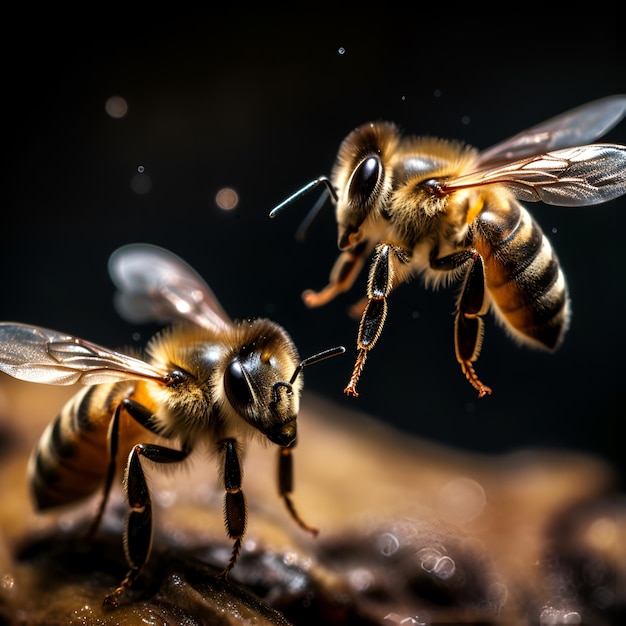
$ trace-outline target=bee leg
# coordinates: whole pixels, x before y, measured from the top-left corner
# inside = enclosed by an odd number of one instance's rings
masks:
[[[136,444],[130,453],[126,469],[125,486],[126,495],[131,508],[124,536],[124,547],[126,559],[130,568],[125,577],[114,591],[105,597],[103,602],[105,606],[117,606],[124,591],[133,584],[149,557],[152,543],[152,510],[150,494],[140,460],[141,455],[155,463],[175,463],[183,461],[192,450],[186,446],[181,450],[153,444]],[[105,502],[108,495],[115,470],[115,461],[117,453],[120,413],[123,408],[134,419],[150,431],[155,432],[152,414],[145,406],[127,398],[116,409],[109,430],[109,449],[111,460],[105,488]],[[104,507],[104,502],[101,507],[100,518]]]
[[[341,253],[337,259],[331,271],[328,285],[319,292],[315,292],[311,290],[307,290],[302,294],[302,298],[306,306],[310,308],[318,307],[323,305],[334,299],[337,295],[350,289],[356,279],[362,268],[366,257],[371,250],[371,247],[366,239],[354,247]]]
[[[348,312],[349,317],[355,321],[360,320],[364,312],[368,302],[367,295],[350,306]]]
[[[486,312],[487,306],[484,263],[481,255],[474,249],[462,251],[431,261],[431,266],[436,269],[453,270],[468,262],[469,267],[466,273],[461,293],[457,301],[455,317],[455,347],[456,357],[467,379],[478,392],[481,398],[493,391],[480,381],[474,369],[473,364],[477,359],[481,348],[484,329],[484,323],[480,316]]]
[[[479,398],[492,393],[492,389],[481,382],[474,369],[473,364],[478,358],[482,343],[484,328],[484,323],[481,317],[487,310],[487,304],[485,284],[485,271],[482,257],[477,251],[473,250],[471,265],[466,275],[462,291],[457,304],[457,310],[455,318],[455,348],[457,359],[467,379],[478,392]]]
[[[244,493],[241,487],[242,473],[235,439],[227,439],[220,442],[224,456],[224,469],[223,476],[225,492],[224,511],[226,528],[229,538],[235,540],[229,562],[218,576],[220,578],[226,578],[238,559],[247,525],[247,506]]]
[[[400,263],[405,263],[408,257],[406,252],[399,248],[388,243],[381,243],[376,248],[376,253],[370,269],[367,288],[367,302],[361,318],[357,340],[358,354],[350,381],[344,391],[346,395],[358,396],[356,385],[362,371],[368,353],[373,347],[381,334],[387,315],[387,298],[394,286],[394,278],[395,274],[392,254]]]
[[[116,409],[110,423],[108,432],[109,464],[104,485],[102,498],[98,510],[94,519],[87,532],[87,536],[93,536],[100,524],[107,504],[116,470],[117,462],[120,414],[123,404],[122,402]]]
[[[120,416],[122,409],[125,409],[131,417],[150,431],[155,432],[151,421],[152,417],[152,413],[142,405],[130,399],[126,398],[118,405],[110,422],[107,439],[109,456],[109,464],[104,485],[102,498],[95,517],[87,532],[87,536],[92,536],[100,525],[108,500],[115,475],[117,465],[119,430]]]
[[[297,524],[306,531],[315,536],[318,534],[319,530],[305,523],[297,512],[291,498],[291,494],[293,490],[293,460],[292,451],[295,444],[291,446],[279,448],[278,478],[279,492],[285,503],[290,514]]]
[[[178,450],[159,445],[143,443],[135,445],[130,453],[126,471],[125,488],[129,504],[131,508],[124,537],[124,548],[127,561],[130,568],[125,577],[114,591],[105,597],[103,604],[107,606],[117,606],[119,598],[124,591],[133,584],[149,557],[152,544],[152,512],[151,499],[144,472],[140,462],[140,457],[144,457],[155,463],[175,463],[183,461],[189,454],[189,449]]]

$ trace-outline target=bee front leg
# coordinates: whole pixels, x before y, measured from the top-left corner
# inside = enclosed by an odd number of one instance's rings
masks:
[[[451,270],[456,269],[467,263],[469,267],[465,275],[463,286],[456,305],[455,322],[455,351],[457,360],[460,364],[463,372],[470,383],[478,392],[480,397],[493,393],[491,388],[483,384],[479,379],[472,364],[477,360],[481,348],[484,329],[484,323],[481,317],[487,310],[484,263],[481,255],[474,248],[454,253],[431,261],[432,269]]]
[[[293,491],[293,460],[292,451],[295,443],[288,447],[279,448],[278,477],[279,492],[284,501],[291,516],[300,527],[315,536],[319,533],[318,529],[306,524],[299,515],[296,510],[291,498],[291,494]]]
[[[244,493],[241,488],[242,480],[242,472],[235,439],[226,439],[219,444],[224,454],[224,461],[223,476],[225,492],[224,510],[226,529],[229,537],[235,541],[229,562],[218,576],[220,578],[226,578],[238,559],[247,525],[247,505]]]
[[[353,248],[346,250],[339,255],[331,271],[329,284],[319,292],[315,292],[311,290],[307,290],[302,294],[302,298],[306,306],[310,308],[318,307],[323,305],[334,299],[337,295],[350,289],[356,279],[362,268],[366,257],[371,250],[370,243],[366,240],[361,242]]]
[[[376,248],[375,256],[370,269],[367,288],[367,302],[361,318],[357,340],[358,354],[350,381],[344,391],[346,395],[358,396],[356,385],[361,374],[368,352],[373,348],[381,333],[387,316],[387,298],[394,287],[394,259],[402,263],[407,263],[408,255],[404,250],[388,243],[381,243]]]

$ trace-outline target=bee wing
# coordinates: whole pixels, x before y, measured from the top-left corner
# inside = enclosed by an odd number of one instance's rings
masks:
[[[164,383],[167,381],[167,372],[154,367],[143,360],[110,350],[67,334],[40,327],[16,323],[0,323],[0,370],[20,380],[55,385],[69,385],[79,382],[86,384],[94,384],[131,379],[149,379]]]
[[[441,193],[450,193],[464,188],[494,184],[506,184],[518,199],[529,201],[542,201],[548,204],[562,206],[587,206],[608,201],[626,193],[626,146],[610,144],[594,144],[559,150],[484,169],[440,182]]]
[[[109,273],[118,290],[115,295],[115,304],[119,314],[126,320],[134,323],[149,322],[170,322],[183,319],[191,321],[202,327],[212,330],[222,330],[231,326],[232,322],[207,284],[189,265],[176,255],[162,248],[147,244],[131,244],[117,249],[111,256],[109,262]]]
[[[498,163],[514,161],[559,149],[587,144],[604,135],[626,115],[626,95],[615,95],[590,102],[561,114],[528,129],[480,153],[478,168],[490,167]]]

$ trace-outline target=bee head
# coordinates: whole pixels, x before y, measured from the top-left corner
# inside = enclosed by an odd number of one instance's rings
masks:
[[[224,388],[227,399],[239,416],[275,443],[282,446],[288,446],[296,440],[296,419],[298,414],[300,393],[302,384],[300,380],[289,381],[289,377],[298,366],[299,360],[296,349],[287,333],[279,326],[268,320],[257,319],[241,323],[242,336],[238,344],[238,350],[232,355],[224,372]]]
[[[346,137],[340,147],[332,176],[332,183],[337,192],[336,216],[338,225],[338,247],[343,250],[351,248],[360,242],[363,237],[362,225],[369,218],[376,218],[384,214],[386,200],[391,190],[391,171],[388,165],[390,157],[395,150],[399,140],[396,126],[390,123],[368,123],[357,128]]]
[[[224,388],[227,399],[233,408],[243,419],[277,445],[287,447],[295,442],[297,434],[297,421],[302,383],[301,372],[305,366],[345,352],[343,347],[333,348],[299,361],[294,344],[283,328],[268,320],[254,320],[250,325],[249,341],[242,342],[239,350],[233,355],[224,373]]]

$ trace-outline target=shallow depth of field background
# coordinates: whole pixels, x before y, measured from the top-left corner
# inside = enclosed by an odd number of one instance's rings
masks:
[[[273,221],[267,214],[279,201],[316,176],[329,173],[340,141],[354,126],[373,119],[392,119],[408,132],[465,140],[481,149],[567,109],[613,93],[626,93],[623,53],[617,49],[616,15],[591,5],[584,15],[542,15],[539,7],[519,6],[511,21],[487,25],[486,16],[420,9],[402,11],[387,3],[377,14],[362,7],[341,17],[320,8],[296,13],[168,9],[164,15],[128,15],[120,6],[101,7],[102,15],[25,14],[10,25],[17,38],[4,44],[4,164],[0,318],[51,327],[113,347],[144,342],[157,327],[133,327],[116,317],[106,265],[109,254],[120,245],[141,240],[163,246],[179,254],[204,276],[232,317],[269,316],[288,328],[303,356],[342,343],[348,355],[305,370],[306,387],[343,405],[360,409],[419,436],[463,449],[497,453],[531,446],[585,450],[618,462],[617,424],[624,415],[623,235],[625,228],[626,198],[592,208],[569,209],[536,204],[529,207],[555,246],[569,282],[573,304],[572,324],[563,347],[555,356],[518,348],[489,317],[477,374],[495,393],[479,401],[454,359],[453,326],[454,289],[426,292],[418,279],[399,288],[390,298],[388,323],[363,372],[357,400],[342,396],[353,366],[357,326],[345,310],[364,294],[365,271],[353,290],[320,309],[306,310],[299,297],[304,288],[322,288],[337,254],[334,214],[329,204],[302,243],[294,241],[295,231],[317,195],[310,195]],[[220,209],[215,196],[225,187],[236,191],[239,203],[231,210]],[[626,120],[604,139],[626,144]]]

